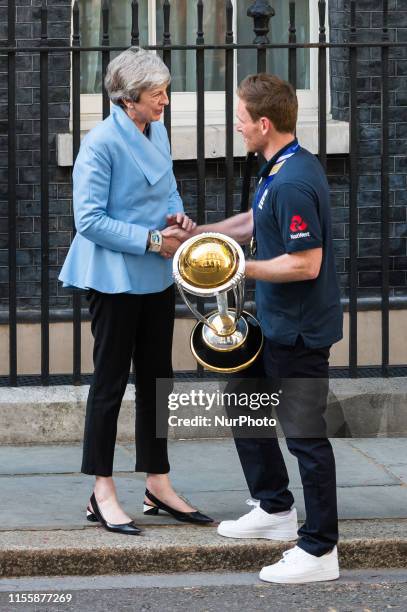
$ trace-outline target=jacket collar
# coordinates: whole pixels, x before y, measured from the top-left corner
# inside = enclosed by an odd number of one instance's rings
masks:
[[[122,108],[117,105],[112,105],[111,112],[112,119],[126,144],[133,158],[151,185],[157,183],[172,167],[172,163],[171,158],[167,151],[166,146],[153,123],[149,127],[149,138],[138,129]]]
[[[269,160],[262,166],[258,174],[258,178],[263,178],[267,177],[280,156],[289,148],[298,143],[297,138],[295,138],[282,148]]]

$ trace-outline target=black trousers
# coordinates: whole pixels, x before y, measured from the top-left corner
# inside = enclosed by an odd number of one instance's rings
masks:
[[[333,549],[338,540],[338,529],[335,462],[332,447],[328,439],[320,434],[324,428],[322,424],[328,389],[328,364],[330,347],[315,349],[306,348],[300,337],[295,346],[281,345],[266,339],[262,359],[255,369],[247,372],[248,376],[266,376],[277,381],[277,389],[280,385],[281,379],[285,379],[284,386],[295,385],[295,379],[319,378],[327,382],[318,385],[318,401],[311,406],[303,406],[312,413],[313,426],[317,428],[318,437],[291,437],[286,435],[287,448],[298,460],[305,501],[306,519],[298,533],[300,537],[298,545],[310,554],[320,556]],[[289,478],[277,437],[265,438],[235,438],[235,442],[251,496],[260,501],[260,507],[270,513],[274,513],[289,510],[295,501],[289,487]],[[290,431],[291,414],[286,415],[279,419],[284,431],[286,423]],[[296,410],[301,404],[301,395]]]
[[[94,339],[94,374],[88,397],[85,422],[82,473],[111,477],[117,429],[117,421],[132,362],[136,377],[136,471],[155,473],[168,473],[170,469],[167,452],[167,439],[156,437],[156,378],[173,378],[171,355],[175,309],[174,286],[170,287],[162,292],[142,295],[128,294],[106,294],[91,289],[88,294],[89,307],[92,320],[91,328]]]

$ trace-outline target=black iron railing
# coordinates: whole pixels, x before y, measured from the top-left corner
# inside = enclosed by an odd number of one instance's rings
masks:
[[[202,224],[205,219],[205,112],[204,81],[205,55],[208,50],[223,50],[225,55],[225,120],[226,132],[225,167],[225,217],[233,214],[233,127],[234,59],[237,49],[257,50],[257,71],[267,71],[267,49],[286,49],[288,54],[288,78],[295,88],[297,81],[297,50],[302,49],[318,49],[318,98],[319,158],[325,169],[327,161],[327,50],[338,48],[347,49],[349,60],[349,125],[350,147],[349,165],[350,171],[350,223],[349,244],[350,248],[349,335],[349,376],[356,376],[358,372],[357,353],[357,324],[358,302],[357,298],[358,182],[358,143],[357,66],[359,49],[366,47],[381,49],[381,115],[382,137],[381,192],[381,256],[382,260],[381,319],[382,343],[381,374],[389,375],[389,314],[389,47],[406,47],[406,42],[390,42],[387,29],[388,3],[383,1],[383,24],[381,41],[357,42],[356,37],[356,2],[352,0],[348,42],[332,43],[326,41],[326,2],[318,0],[319,28],[319,42],[297,43],[294,2],[290,2],[287,43],[276,44],[269,41],[269,22],[274,13],[267,0],[255,0],[249,7],[247,13],[253,20],[254,40],[252,44],[237,44],[233,27],[233,5],[231,0],[225,0],[226,24],[224,44],[206,44],[203,26],[204,1],[197,0],[197,28],[195,44],[181,45],[171,39],[170,24],[170,2],[165,0],[163,7],[164,32],[162,42],[156,45],[145,45],[145,48],[158,50],[171,71],[171,53],[176,50],[193,50],[196,56],[197,136],[197,221]],[[80,53],[96,51],[102,55],[102,77],[106,71],[111,52],[126,48],[111,45],[109,37],[109,2],[101,2],[102,31],[101,46],[81,47],[81,17],[78,2],[74,2],[72,12],[72,37],[70,46],[49,44],[47,3],[43,0],[41,8],[41,36],[39,46],[16,45],[15,0],[9,0],[8,5],[8,39],[0,51],[7,55],[8,117],[8,225],[9,236],[8,253],[9,277],[9,371],[8,384],[15,385],[20,381],[17,375],[17,273],[16,182],[17,178],[16,121],[16,59],[20,53],[38,54],[40,58],[41,258],[41,382],[46,385],[50,382],[49,365],[49,179],[48,156],[48,81],[49,59],[52,54],[64,52],[71,54],[71,66],[73,155],[74,161],[79,150],[81,102],[80,87]],[[73,295],[73,364],[71,380],[76,383],[83,380],[81,370],[81,297],[76,291]],[[249,205],[250,181],[252,174],[253,155],[248,154],[242,189],[241,209],[246,211]],[[131,4],[132,23],[130,44],[139,45],[138,2],[133,0]],[[171,139],[171,103],[165,110],[164,121]],[[103,91],[103,118],[110,113],[108,95]]]

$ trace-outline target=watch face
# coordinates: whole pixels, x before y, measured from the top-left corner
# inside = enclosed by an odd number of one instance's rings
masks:
[[[161,243],[162,241],[160,232],[156,230],[152,230],[154,231],[151,231],[150,244],[150,250],[156,252],[160,251],[161,247]]]

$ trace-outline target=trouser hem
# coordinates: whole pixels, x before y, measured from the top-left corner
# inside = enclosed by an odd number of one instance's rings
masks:
[[[287,512],[291,511],[292,507],[292,506],[275,509],[276,508],[270,509],[266,504],[266,507],[264,507],[262,501],[260,504],[260,508],[265,512],[269,514],[277,514],[283,512]]]
[[[321,542],[321,544],[312,543],[310,544],[301,539],[297,541],[297,546],[313,556],[320,557],[328,553],[332,552],[336,544],[325,544]]]
[[[102,470],[97,470],[85,468],[82,468],[80,472],[86,475],[90,475],[104,477],[112,477],[113,473],[114,472],[110,472]]]
[[[168,463],[166,466],[149,465],[145,464],[136,464],[135,467],[135,472],[141,472],[153,474],[166,474],[170,472],[170,467]]]

